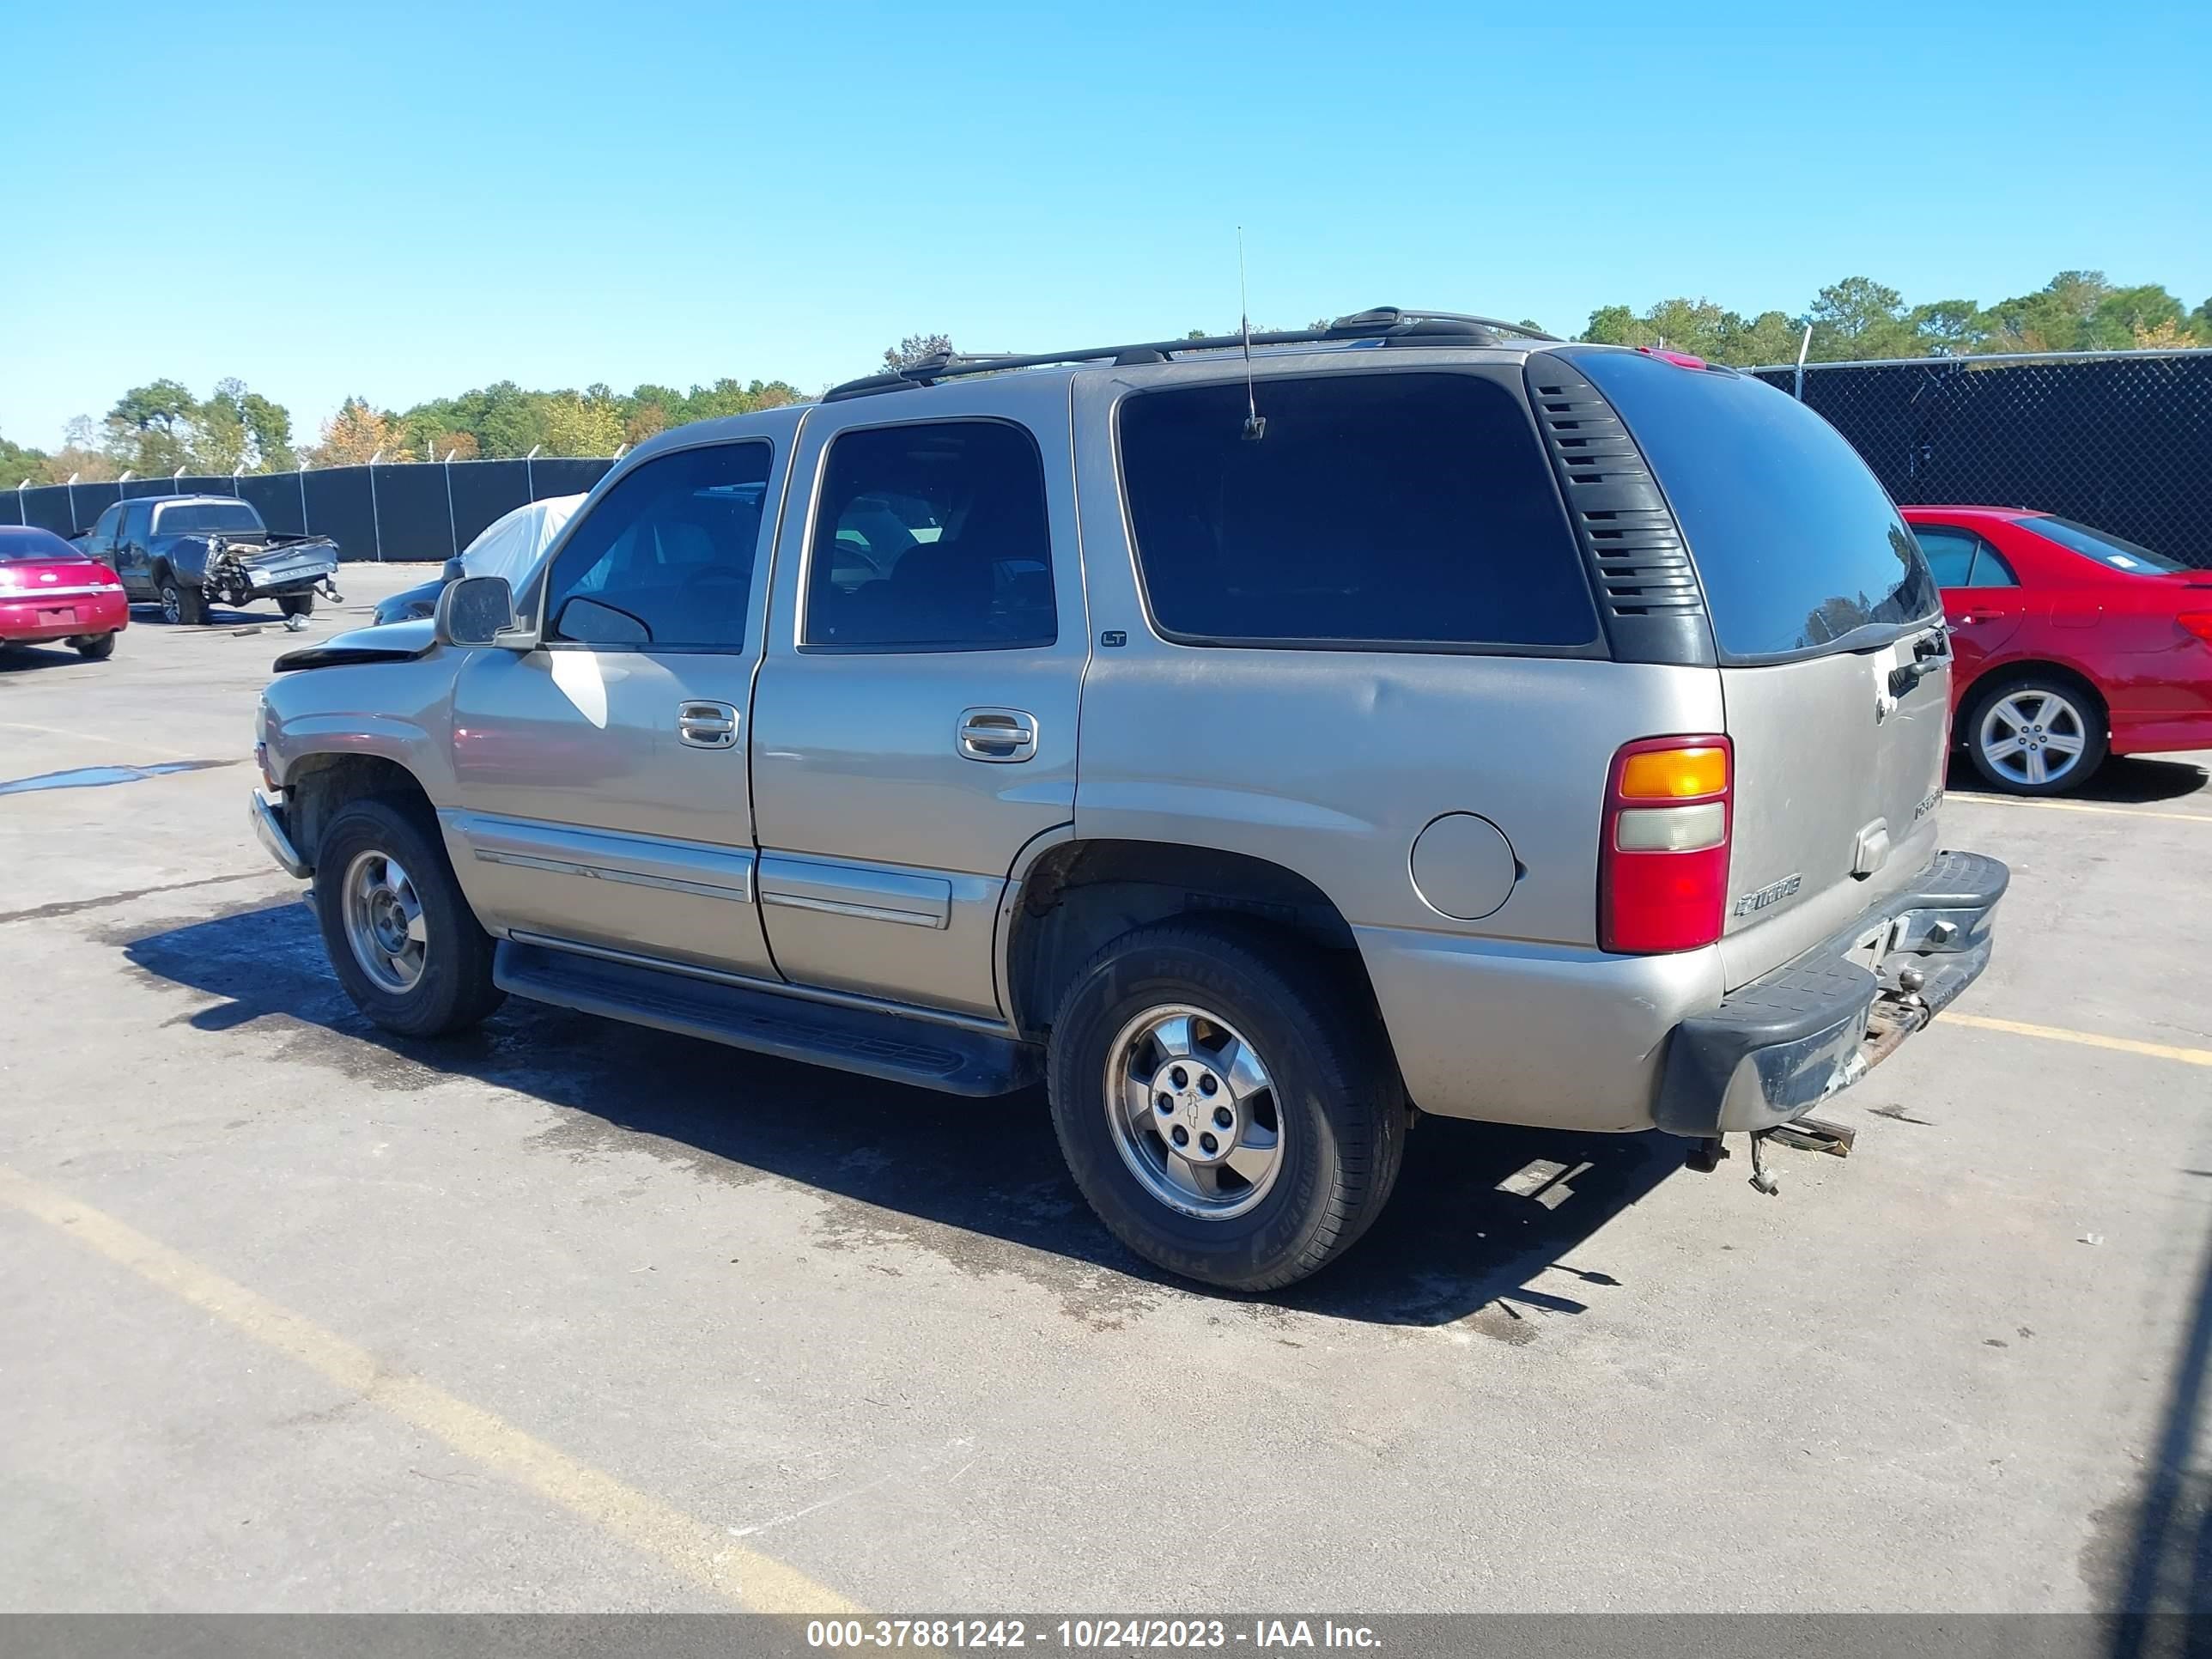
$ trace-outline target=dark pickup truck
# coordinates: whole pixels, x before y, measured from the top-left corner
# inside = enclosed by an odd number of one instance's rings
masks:
[[[203,623],[216,600],[234,606],[272,598],[287,617],[311,614],[318,588],[334,601],[342,598],[335,586],[339,549],[328,537],[281,535],[269,532],[252,507],[242,500],[208,495],[131,498],[108,507],[91,529],[73,538],[92,557],[107,562],[118,573],[129,599],[159,604],[167,622],[184,623]]]

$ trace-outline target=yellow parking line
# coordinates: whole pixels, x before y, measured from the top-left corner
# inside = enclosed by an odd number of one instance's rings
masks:
[[[638,1491],[417,1376],[386,1370],[376,1357],[88,1206],[45,1188],[0,1164],[0,1201],[73,1237],[93,1251],[258,1341],[303,1364],[338,1387],[383,1409],[451,1448],[754,1612],[856,1613],[857,1607],[790,1566],[733,1543],[727,1532]]]
[[[1938,1018],[1944,1023],[2082,1045],[2212,1067],[2212,1049],[2166,1044],[1948,1011]]]
[[[2212,824],[2212,813],[2175,812],[2141,807],[2111,805],[2047,799],[2032,799],[1960,791],[1948,791],[1945,799],[2063,811],[2198,823]]]

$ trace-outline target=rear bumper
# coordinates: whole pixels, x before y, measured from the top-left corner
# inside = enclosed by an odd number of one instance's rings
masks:
[[[1805,956],[1724,997],[1717,1009],[1682,1020],[1669,1040],[1653,1118],[1660,1128],[1691,1138],[1765,1129],[1797,1116],[1862,1076],[1956,998],[1984,969],[1990,954],[1993,913],[2008,883],[2008,868],[1996,860],[1969,853],[1947,852],[1939,854],[1908,890],[1887,899]]]
[[[128,607],[125,594],[118,588],[106,592],[40,594],[27,599],[0,601],[0,641],[46,641],[103,635],[120,630],[128,623]]]
[[[304,879],[313,877],[313,866],[301,855],[291,838],[284,804],[257,787],[251,797],[250,817],[257,839],[281,868],[295,878]]]

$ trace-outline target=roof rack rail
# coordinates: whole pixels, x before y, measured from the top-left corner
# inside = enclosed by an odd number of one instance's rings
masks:
[[[1031,354],[938,354],[908,367],[842,383],[823,394],[826,402],[930,386],[953,378],[1046,365],[1106,362],[1120,365],[1165,362],[1183,353],[1237,349],[1247,343],[1247,337],[1241,333]],[[1369,340],[1422,345],[1462,342],[1493,344],[1501,335],[1557,343],[1559,338],[1528,325],[1478,315],[1384,306],[1337,318],[1322,328],[1255,332],[1248,337],[1250,346],[1265,346]]]

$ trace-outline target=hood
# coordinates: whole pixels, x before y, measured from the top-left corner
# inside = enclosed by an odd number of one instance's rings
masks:
[[[276,659],[272,668],[278,672],[368,662],[407,660],[420,657],[432,648],[435,641],[435,622],[427,618],[409,620],[346,631],[316,644],[283,653]]]
[[[421,618],[410,616],[410,608],[419,605],[426,611],[433,609],[446,584],[446,578],[442,577],[390,595],[377,604],[374,609],[380,625]]]

